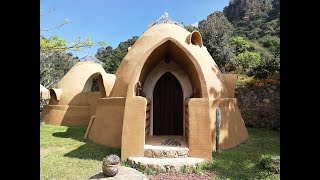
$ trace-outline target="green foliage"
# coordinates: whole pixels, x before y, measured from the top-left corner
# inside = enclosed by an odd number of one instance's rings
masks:
[[[195,27],[190,25],[188,26],[183,27],[190,32],[190,33],[194,31],[198,30],[197,27]]]
[[[40,50],[42,53],[45,52],[53,52],[51,51],[58,52],[66,52],[67,50],[78,51],[82,50],[84,48],[90,48],[93,46],[95,46],[95,43],[89,37],[85,39],[83,39],[80,36],[74,39],[73,42],[67,43],[66,40],[63,39],[56,35],[54,35],[49,38],[44,38],[41,34],[40,36]],[[101,45],[106,45],[106,42],[102,41],[99,41],[98,44]]]
[[[237,78],[236,84],[237,88],[243,88],[250,89],[254,87],[272,86],[279,86],[280,84],[280,73],[274,72],[266,77],[261,79],[254,78],[253,76],[243,75],[245,74],[239,74]]]
[[[242,74],[239,74],[237,78],[236,84],[237,88],[242,87],[252,87],[254,85],[255,81],[255,79],[253,77]]]
[[[220,68],[223,68],[226,63],[234,61],[233,49],[228,43],[231,35],[234,29],[230,22],[227,19],[223,14],[222,12],[214,12],[207,17],[207,19],[199,22],[199,28],[198,28],[202,36],[203,42],[207,49],[217,64]]]
[[[261,57],[259,53],[246,51],[242,53],[241,53],[236,56],[236,62],[235,64],[238,70],[238,71],[243,72],[246,74],[252,74],[253,69],[257,67],[261,62]]]
[[[109,73],[115,74],[123,58],[124,58],[128,51],[128,48],[132,46],[136,41],[138,38],[138,36],[134,36],[133,38],[129,39],[126,41],[120,43],[116,49],[114,49],[110,46],[103,48],[98,49],[98,50],[95,56],[101,61],[104,62],[104,68],[108,74]]]
[[[40,84],[41,84],[47,88],[52,88],[70,69],[74,64],[72,61],[73,57],[69,54],[61,52],[53,52],[55,53],[47,54],[41,54],[40,57]]]
[[[55,35],[54,35],[49,38],[44,38],[41,34],[40,37],[40,51],[52,51],[54,50],[60,52],[65,50],[62,48],[67,46],[67,44],[65,40],[60,38],[59,36]]]
[[[278,57],[279,53],[280,43],[279,38],[275,36],[267,36],[262,38],[257,41],[247,40],[243,37],[237,36],[230,39],[229,43],[234,49],[236,60],[234,63],[229,63],[225,65],[226,70],[245,75],[252,76],[256,78],[265,78],[273,73],[280,71],[280,57]],[[261,42],[262,44],[258,43]]]
[[[186,173],[192,173],[201,174],[202,172],[202,167],[206,165],[198,165],[194,167],[192,167],[184,165],[180,170],[181,172]]]
[[[90,47],[94,45],[94,42],[89,38],[82,40],[80,36],[74,41],[68,44],[65,40],[56,35],[54,35],[49,38],[45,38],[40,34],[40,83],[47,88],[52,88],[54,84],[56,84],[70,69],[74,65],[73,61],[74,57],[73,57],[72,53],[67,53],[67,50],[79,51],[84,48]],[[102,45],[106,42],[100,41],[99,43]]]
[[[229,44],[234,47],[235,51],[235,54],[238,55],[240,53],[242,53],[246,51],[250,48],[250,43],[247,41],[246,41],[244,37],[236,36],[237,37],[232,37]]]
[[[280,56],[280,38],[278,36],[274,36],[268,35],[266,36],[265,36],[258,40],[259,43],[264,47],[268,49],[269,49],[270,52],[277,56]]]
[[[253,67],[253,69],[250,73],[249,75],[251,75],[257,78],[264,78],[274,73],[279,73],[280,71],[280,44],[275,43],[274,42],[275,46],[270,46],[269,49],[266,48],[262,46],[262,45],[255,41],[256,42],[250,42],[251,50],[251,51],[259,53],[261,57],[261,61],[257,66]],[[270,49],[274,50],[274,52],[273,53]]]

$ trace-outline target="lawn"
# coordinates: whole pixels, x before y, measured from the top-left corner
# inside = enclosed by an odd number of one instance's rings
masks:
[[[92,176],[101,171],[102,159],[107,155],[113,153],[120,155],[120,150],[118,149],[109,148],[94,144],[88,140],[84,140],[83,138],[86,131],[86,126],[68,127],[62,126],[42,125],[40,129],[40,179],[54,179],[58,180],[63,179],[87,179]]]
[[[262,157],[264,156],[280,156],[280,131],[272,131],[264,129],[251,128],[247,128],[249,133],[249,139],[245,142],[234,148],[220,152],[220,154],[213,153],[213,163],[205,165],[204,169],[208,169],[213,171],[222,179],[230,178],[231,179],[280,179],[280,174],[270,172],[261,168],[259,165]]]
[[[120,150],[112,148],[104,147],[83,139],[86,130],[86,126],[69,127],[61,126],[42,125],[40,128],[40,179],[85,179],[101,171],[101,167],[102,159],[107,155],[113,153],[120,155]],[[199,172],[206,169],[216,173],[218,179],[224,179],[228,178],[233,179],[280,179],[280,175],[261,169],[258,164],[263,155],[280,156],[280,133],[277,131],[271,131],[263,129],[248,128],[249,134],[249,140],[234,148],[229,150],[221,151],[220,154],[213,153],[213,162],[202,166]]]

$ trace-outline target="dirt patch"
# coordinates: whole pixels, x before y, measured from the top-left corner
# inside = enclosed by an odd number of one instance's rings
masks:
[[[66,148],[64,147],[48,147],[46,148],[40,148],[40,155],[44,155],[45,156],[49,154],[54,152],[58,152],[61,151],[59,152],[63,151],[62,152],[66,150]]]
[[[193,180],[197,179],[202,180],[214,180],[216,175],[212,172],[206,171],[201,174],[191,173],[162,173],[150,175],[145,175],[147,176],[149,180]]]

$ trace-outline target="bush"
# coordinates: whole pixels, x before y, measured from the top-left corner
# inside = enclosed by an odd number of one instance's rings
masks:
[[[261,64],[261,58],[260,54],[253,52],[246,51],[242,53],[241,53],[236,56],[236,63],[235,61],[236,71],[238,73],[242,73],[247,75],[251,75],[254,74],[255,69]]]
[[[240,75],[242,74],[238,75],[236,83],[237,88],[238,87],[253,86],[255,83],[255,79],[252,77],[251,77],[244,75]]]
[[[105,158],[103,160],[103,164],[106,165],[115,165],[120,163],[120,159],[117,155],[113,154],[112,154],[110,155],[109,155]]]

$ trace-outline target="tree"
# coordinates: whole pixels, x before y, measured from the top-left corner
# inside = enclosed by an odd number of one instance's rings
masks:
[[[253,72],[251,71],[261,63],[261,57],[259,53],[246,51],[245,52],[239,53],[236,57],[236,63],[235,63],[238,69],[242,70],[247,74],[249,74]]]
[[[235,51],[235,54],[238,55],[238,54],[248,50],[250,48],[250,44],[249,42],[244,39],[246,38],[239,36],[235,36],[237,37],[232,37],[229,44],[234,47]]]
[[[98,50],[95,56],[101,61],[104,62],[104,69],[105,69],[107,73],[111,73],[114,74],[117,70],[123,58],[124,58],[128,51],[128,48],[132,46],[137,40],[140,37],[136,36],[131,37],[133,38],[126,40],[128,41],[120,42],[117,48],[115,49],[114,49],[110,46],[103,48],[98,49]]]
[[[69,70],[73,66],[72,60],[79,58],[77,57],[73,57],[72,53],[67,51],[80,51],[86,48],[90,48],[94,46],[97,46],[96,43],[91,40],[90,37],[83,39],[80,36],[76,38],[71,42],[68,42],[56,35],[53,35],[47,38],[44,37],[41,33],[53,30],[54,29],[59,29],[63,26],[69,23],[69,19],[65,19],[64,23],[54,26],[50,28],[40,28],[40,83],[47,88],[52,88]],[[106,46],[106,42],[100,40],[97,44],[101,46]],[[53,10],[40,14],[40,16],[44,16],[50,14]]]
[[[190,26],[185,26],[185,29],[189,31],[190,33],[194,31],[198,30],[197,27],[189,25]]]
[[[209,15],[206,20],[200,21],[199,24],[199,28],[198,28],[202,36],[203,42],[209,52],[217,64],[220,68],[221,69],[223,69],[225,64],[234,60],[233,49],[228,43],[231,35],[234,29],[230,22],[227,19],[223,14],[222,12],[213,12],[215,13]]]
[[[96,46],[94,42],[88,36],[88,38],[84,40],[80,37],[77,37],[73,42],[67,43],[66,40],[63,39],[56,35],[54,35],[49,38],[44,38],[40,33],[40,52],[43,53],[62,52],[66,52],[67,50],[76,51],[80,51],[84,48],[91,48],[92,46]],[[99,41],[98,44],[101,46],[105,46],[106,44],[107,43],[103,41]]]
[[[257,41],[261,44],[262,44],[262,46],[268,49],[269,49],[270,52],[277,56],[280,56],[280,38],[277,36],[273,36],[267,35]]]

